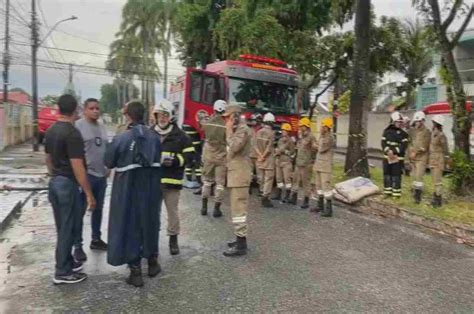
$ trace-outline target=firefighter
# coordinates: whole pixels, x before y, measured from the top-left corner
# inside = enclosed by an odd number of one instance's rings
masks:
[[[261,113],[256,113],[251,115],[249,125],[252,131],[252,148],[250,154],[251,163],[252,167],[252,172],[253,178],[252,182],[257,185],[260,196],[263,187],[262,184],[262,175],[260,171],[257,166],[257,160],[258,156],[255,150],[256,136],[257,132],[262,128],[262,121],[263,119]],[[251,194],[251,189],[249,190],[250,194]]]
[[[205,134],[205,142],[203,152],[203,179],[202,203],[201,214],[207,216],[208,200],[211,195],[212,187],[215,183],[215,201],[213,217],[222,217],[222,212],[220,208],[223,199],[226,176],[226,144],[225,123],[222,115],[225,111],[227,104],[224,100],[217,100],[213,105],[214,115],[210,118],[201,124]]]
[[[432,200],[431,205],[434,207],[442,207],[442,177],[445,165],[445,160],[449,159],[449,151],[447,142],[447,138],[443,132],[444,118],[442,115],[436,115],[432,118],[433,126],[431,136],[431,140],[429,150],[429,164],[435,189]]]
[[[232,219],[236,241],[228,243],[229,248],[223,255],[230,257],[243,255],[247,254],[247,241],[246,237],[248,231],[247,216],[249,197],[249,188],[251,180],[251,167],[249,155],[252,146],[251,142],[252,138],[251,130],[247,126],[240,118],[241,108],[239,105],[229,105],[223,115],[226,127],[227,157],[227,186],[230,191],[230,200]]]
[[[178,235],[180,232],[180,224],[178,212],[178,206],[180,194],[183,185],[184,167],[193,163],[195,150],[189,137],[176,125],[175,120],[173,106],[168,100],[163,100],[155,106],[154,112],[157,123],[154,129],[160,136],[162,147],[162,163],[161,161],[162,170],[161,187],[162,197],[166,207],[168,215],[168,225],[167,232],[169,236],[169,242],[170,254],[175,255],[179,254]]]
[[[313,171],[315,182],[316,193],[318,198],[317,206],[310,209],[311,212],[321,212],[322,217],[332,217],[332,189],[331,185],[332,173],[333,151],[334,139],[331,131],[333,127],[333,122],[332,118],[324,118],[321,122],[320,135],[317,156],[314,164]]]
[[[202,163],[201,159],[202,149],[202,144],[200,136],[198,132],[192,127],[188,125],[183,125],[183,130],[190,139],[195,150],[194,159],[193,163],[186,165],[185,169],[186,181],[185,187],[190,188],[199,188],[193,193],[197,195],[201,194],[201,188],[202,182],[201,178],[202,174]],[[193,173],[196,180],[195,182],[193,179]]]
[[[402,115],[398,112],[393,112],[391,115],[391,124],[384,130],[381,142],[383,153],[384,151],[385,157],[383,163],[384,185],[384,195],[387,197],[392,196],[397,198],[401,197],[402,164],[401,162],[404,158],[406,148],[408,141],[408,134],[401,129],[403,121]]]
[[[257,132],[256,137],[255,149],[258,157],[257,160],[257,166],[261,174],[262,194],[262,207],[269,208],[274,207],[270,199],[270,195],[273,187],[275,169],[274,142],[275,135],[273,129],[273,125],[275,121],[275,116],[269,112],[263,116],[263,127]]]
[[[284,122],[281,127],[281,136],[278,142],[277,147],[275,151],[276,160],[275,161],[276,175],[277,187],[277,192],[273,200],[281,200],[282,195],[284,189],[285,193],[283,200],[283,204],[289,202],[292,185],[293,160],[295,149],[294,140],[290,137],[290,133],[292,129],[290,124]]]
[[[405,116],[404,119],[404,126],[403,128],[406,133],[407,131],[408,137],[408,143],[405,155],[404,169],[404,174],[409,177],[414,167],[413,163],[410,159],[409,153],[411,150],[412,143],[415,135],[415,128],[412,122],[409,118]]]
[[[429,148],[431,137],[431,133],[425,125],[425,114],[421,111],[415,113],[413,120],[414,124],[414,131],[412,132],[413,138],[411,139],[411,143],[409,147],[409,158],[413,165],[414,181],[413,180],[414,199],[416,204],[420,204],[424,185],[423,179],[428,161]]]
[[[305,209],[309,207],[309,199],[311,186],[310,182],[312,169],[313,159],[314,154],[317,152],[318,146],[316,138],[311,134],[310,121],[306,116],[299,121],[300,133],[300,137],[297,143],[297,152],[295,164],[296,164],[295,171],[295,177],[292,186],[292,193],[290,201],[291,204],[296,205],[297,199],[298,189],[302,187],[304,198],[301,208]]]

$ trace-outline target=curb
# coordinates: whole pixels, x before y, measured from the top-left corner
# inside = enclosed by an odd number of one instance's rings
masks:
[[[8,227],[10,223],[17,214],[21,211],[23,207],[26,203],[32,196],[35,192],[31,192],[23,201],[18,201],[6,217],[0,223],[0,233],[1,233]]]
[[[451,222],[447,222],[431,217],[424,216],[413,212],[407,209],[398,207],[384,202],[369,198],[362,199],[357,206],[355,205],[356,212],[378,214],[382,216],[390,216],[400,218],[411,223],[422,226],[431,230],[457,238],[459,243],[464,243],[471,246],[474,246],[474,228],[463,224]]]

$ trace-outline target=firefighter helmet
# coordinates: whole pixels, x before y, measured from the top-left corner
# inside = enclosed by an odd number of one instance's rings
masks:
[[[270,112],[266,113],[263,117],[263,122],[269,122],[274,123],[275,121],[275,116],[271,113]]]
[[[328,117],[326,118],[325,118],[321,121],[321,125],[326,127],[330,129],[334,128],[333,127],[333,119]]]
[[[223,113],[225,110],[227,105],[226,101],[222,100],[216,100],[214,103],[213,107],[214,111],[218,112],[219,113]]]
[[[438,115],[433,116],[432,121],[437,124],[443,126],[445,122],[445,119],[443,115],[438,114]]]
[[[288,123],[283,123],[281,126],[281,130],[285,130],[286,131],[291,132],[292,128],[290,124]]]
[[[310,128],[310,122],[309,118],[305,117],[304,116],[301,120],[300,118],[299,125],[300,127],[304,126],[308,128]]]
[[[426,117],[424,112],[420,111],[416,112],[413,118],[413,122],[418,122],[424,120],[425,120]]]

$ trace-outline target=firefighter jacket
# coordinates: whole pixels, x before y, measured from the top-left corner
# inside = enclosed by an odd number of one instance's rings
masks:
[[[259,127],[254,127],[249,130],[251,130],[252,138],[252,145],[250,153],[250,158],[254,158],[254,159],[258,158],[258,155],[256,151],[256,136],[258,132],[261,128],[261,126],[257,126]]]
[[[183,130],[185,133],[190,139],[194,148],[196,153],[194,157],[198,159],[195,160],[200,160],[197,155],[200,155],[202,152],[202,144],[200,136],[197,130],[191,126],[187,125],[183,125]]]
[[[429,165],[431,168],[435,167],[439,168],[444,169],[445,163],[445,158],[449,157],[449,150],[446,136],[443,132],[438,130],[434,130],[431,135],[431,139],[429,153]]]
[[[276,162],[281,165],[285,164],[286,163],[292,163],[295,151],[295,146],[294,142],[290,136],[282,136],[278,141],[277,146],[275,150]]]
[[[203,150],[203,161],[206,162],[212,162],[210,163],[225,165],[226,163],[226,130],[224,120],[221,115],[216,114],[202,124],[203,129],[205,134],[205,142]]]
[[[245,123],[241,122],[236,128],[233,134],[226,134],[227,146],[227,187],[231,188],[242,187],[247,187],[250,185],[251,177],[251,163],[249,158],[249,154],[252,146],[252,135],[250,130]]]
[[[162,146],[162,177],[161,182],[165,188],[178,189],[182,189],[184,171],[184,167],[192,167],[195,157],[194,159],[195,150],[189,137],[175,124],[171,124],[168,130],[162,131],[156,125],[155,130],[160,136]],[[168,158],[172,158],[172,165],[167,167],[163,165],[163,161]]]
[[[262,161],[257,160],[257,167],[261,169],[273,170],[275,166],[274,147],[275,135],[273,130],[269,126],[265,126],[259,130],[256,135],[256,140],[255,147],[257,154],[258,158],[262,157],[265,159]]]
[[[415,161],[423,161],[428,162],[428,157],[429,149],[431,138],[431,132],[427,129],[425,125],[423,125],[419,128],[415,128],[413,132],[413,136],[411,144],[411,148],[409,152],[415,152],[416,154]]]
[[[404,158],[409,139],[408,137],[408,133],[392,124],[390,124],[384,131],[382,137],[381,144],[384,155],[387,160],[387,155],[388,151],[392,151],[394,155],[398,156],[399,160],[403,160]]]
[[[307,135],[302,137],[298,140],[297,145],[296,166],[307,166],[312,164],[314,160],[314,156],[318,149],[318,143],[316,139],[311,133]]]
[[[319,172],[328,173],[332,173],[333,149],[334,140],[333,137],[332,132],[328,132],[325,134],[321,134],[319,140],[318,150],[314,166],[314,170]]]

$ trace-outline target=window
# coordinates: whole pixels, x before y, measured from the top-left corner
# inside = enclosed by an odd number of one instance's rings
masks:
[[[203,103],[209,104],[213,104],[218,98],[218,94],[217,89],[218,91],[218,85],[217,78],[216,78],[212,76],[205,76],[204,81],[204,86]]]
[[[191,93],[191,99],[196,102],[201,102],[201,91],[202,77],[202,73],[198,72],[192,72],[191,75],[191,90],[190,95]]]

